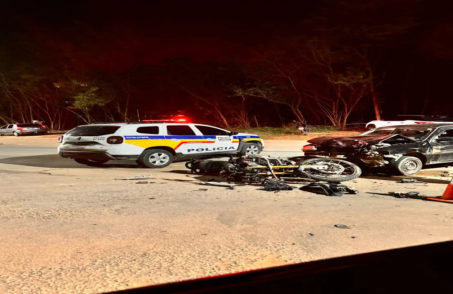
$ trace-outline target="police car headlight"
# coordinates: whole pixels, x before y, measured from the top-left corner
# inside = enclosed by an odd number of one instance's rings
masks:
[[[119,136],[110,136],[112,137],[108,137],[106,141],[108,142],[106,143],[113,144],[120,144],[124,142],[123,137]]]

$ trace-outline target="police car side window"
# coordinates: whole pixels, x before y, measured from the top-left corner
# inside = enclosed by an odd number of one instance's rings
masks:
[[[188,135],[195,136],[195,135],[194,131],[189,127],[191,126],[183,125],[179,125],[171,126],[173,125],[168,125],[167,128],[167,134],[170,135]]]
[[[200,132],[204,135],[222,135],[227,136],[231,134],[223,130],[211,127],[206,126],[196,125],[196,126]]]
[[[141,127],[137,128],[137,133],[150,134],[159,134],[159,127],[157,126],[149,126],[145,127]]]

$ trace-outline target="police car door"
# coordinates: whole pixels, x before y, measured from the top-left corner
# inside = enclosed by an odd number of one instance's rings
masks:
[[[176,153],[187,155],[192,155],[205,153],[210,151],[209,146],[215,142],[215,139],[205,139],[201,134],[197,134],[195,129],[189,125],[185,124],[170,124],[166,126],[167,128],[167,134],[164,139],[169,140],[169,146],[173,148]]]
[[[194,125],[204,137],[214,141],[213,144],[210,144],[211,152],[223,153],[224,152],[233,152],[237,150],[239,145],[239,140],[233,136],[231,132],[218,128],[210,126],[202,125]]]

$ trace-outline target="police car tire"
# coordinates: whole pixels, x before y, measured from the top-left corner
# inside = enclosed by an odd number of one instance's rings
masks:
[[[161,149],[153,149],[149,150],[146,150],[142,155],[139,160],[140,164],[146,167],[153,168],[161,168],[165,167],[169,165],[173,162],[174,156],[168,151]],[[151,160],[150,160],[153,155],[157,155],[158,157],[162,157],[162,159],[164,159],[168,158],[165,163],[160,164],[156,164],[151,162]]]
[[[259,154],[261,151],[261,146],[257,143],[245,143],[242,149],[241,154],[244,155],[248,155],[247,153],[247,149],[249,148],[253,148],[258,151],[257,152],[256,154]],[[255,146],[256,148],[256,149],[254,148]],[[255,155],[254,153],[253,155]]]

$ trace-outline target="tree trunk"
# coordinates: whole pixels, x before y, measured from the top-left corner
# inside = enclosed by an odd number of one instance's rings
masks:
[[[260,125],[257,119],[256,115],[254,115],[254,119],[255,125],[258,129],[260,126]]]
[[[224,125],[225,128],[229,128],[230,126],[227,119],[226,118],[221,111],[216,105],[215,108],[215,109]]]

